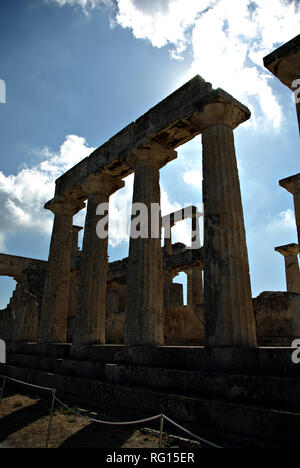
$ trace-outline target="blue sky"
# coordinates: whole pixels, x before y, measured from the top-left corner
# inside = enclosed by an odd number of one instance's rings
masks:
[[[47,260],[53,215],[42,209],[44,203],[53,196],[55,179],[128,124],[198,73],[217,87],[221,87],[252,109],[252,120],[235,131],[236,145],[244,207],[253,296],[265,290],[285,290],[284,260],[273,247],[297,241],[292,196],[278,186],[278,180],[299,172],[299,138],[293,94],[263,68],[262,60],[264,56],[299,33],[300,6],[298,1],[268,0],[247,1],[210,0],[0,0],[0,79],[5,80],[7,88],[6,104],[0,104],[1,146],[0,179],[0,252]],[[161,171],[163,212],[168,213],[187,204],[201,204],[201,137],[178,149],[178,158]],[[130,203],[133,178],[126,180],[126,188],[112,198],[110,251],[111,261],[127,256],[128,246],[126,232],[115,229],[120,207]],[[0,307],[6,305],[12,292],[13,280],[0,277]],[[189,228],[182,222],[174,231],[175,241],[188,241]],[[84,212],[75,220],[79,225],[84,223]]]

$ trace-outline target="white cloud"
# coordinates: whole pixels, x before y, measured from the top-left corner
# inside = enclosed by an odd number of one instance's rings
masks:
[[[193,62],[184,81],[199,73],[215,87],[221,87],[250,107],[253,112],[252,123],[261,128],[265,123],[272,124],[275,129],[279,128],[282,117],[282,110],[271,88],[272,76],[263,67],[263,57],[280,45],[299,33],[300,7],[296,0],[258,0],[254,2],[250,0],[201,0],[159,0],[155,1],[143,0],[118,0],[118,12],[116,20],[122,27],[131,29],[137,39],[147,39],[156,47],[169,46],[171,57],[180,60],[184,57],[183,53],[188,45],[192,46]]]
[[[83,158],[87,157],[94,149],[88,146],[83,138],[73,135],[69,135],[61,146],[58,154],[50,152],[49,149],[44,149],[40,152],[42,161],[31,167],[22,167],[16,175],[9,175],[7,176],[0,172],[0,215],[2,220],[0,230],[0,247],[4,248],[6,236],[11,232],[15,232],[19,229],[37,230],[42,233],[51,233],[53,217],[50,212],[44,209],[45,202],[54,197],[55,180],[62,174]]]
[[[184,181],[187,185],[199,188],[200,191],[202,186],[201,183],[203,178],[202,173],[200,170],[192,169],[193,170],[186,171],[183,176]]]
[[[66,5],[68,5],[82,8],[83,11],[87,14],[90,9],[94,9],[95,8],[102,5],[110,7],[114,6],[113,5],[113,1],[111,0],[44,0],[48,3],[54,3],[58,4],[58,6],[62,7]]]
[[[266,231],[274,235],[279,239],[292,234],[295,236],[296,234],[296,228],[295,215],[292,209],[288,209],[288,210],[280,212],[266,225]]]
[[[7,176],[0,172],[0,214],[2,221],[0,229],[0,249],[4,250],[6,237],[12,232],[17,232],[18,229],[50,234],[52,229],[53,221],[53,215],[48,211],[44,209],[45,202],[54,197],[55,179],[93,152],[95,148],[89,147],[84,138],[74,135],[68,135],[57,153],[53,153],[47,147],[40,151],[41,161],[34,166],[21,168],[17,174]],[[124,180],[126,184],[124,188],[112,195],[110,199],[110,218],[109,243],[113,248],[129,241],[130,220],[134,175],[132,174]],[[162,187],[161,191],[162,209],[163,214],[168,214],[181,208],[180,204],[171,202],[166,191]],[[183,222],[174,231],[174,237],[175,241],[185,242],[190,237],[188,225]],[[74,219],[74,224],[84,226],[86,210],[82,210]]]
[[[184,51],[190,46],[194,57],[189,71],[179,85],[186,81],[196,74],[200,74],[215,87],[221,87],[252,109],[252,119],[247,125],[254,125],[260,130],[271,124],[275,129],[279,128],[283,115],[281,108],[272,89],[272,76],[263,66],[263,57],[273,50],[299,33],[300,5],[298,0],[187,0],[115,0],[114,5],[112,0],[50,0],[62,6],[66,4],[80,6],[86,11],[100,5],[110,6],[115,18],[110,14],[111,24],[131,29],[135,38],[147,40],[155,47],[167,46],[173,59],[184,60]]]

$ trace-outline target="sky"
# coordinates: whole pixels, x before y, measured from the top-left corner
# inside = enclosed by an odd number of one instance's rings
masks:
[[[269,0],[37,0],[0,0],[0,82],[6,85],[6,103],[0,103],[0,252],[47,260],[53,219],[53,215],[42,207],[54,195],[55,179],[198,73],[215,88],[222,88],[249,107],[252,113],[251,119],[234,131],[244,210],[253,298],[263,291],[277,291],[286,289],[283,257],[273,251],[276,246],[297,242],[297,237],[292,196],[278,185],[279,180],[299,172],[299,135],[293,94],[263,67],[263,57],[299,34],[300,14],[300,0]],[[178,158],[161,170],[162,212],[166,214],[191,204],[202,206],[202,157],[201,136],[178,149]],[[126,187],[111,197],[109,256],[112,262],[128,255],[128,225],[126,216],[121,230],[117,222],[131,202],[133,175],[125,180]],[[0,308],[6,306],[14,288],[14,280],[2,276],[0,280]],[[173,241],[188,243],[190,238],[190,226],[183,222],[173,229]],[[85,213],[81,212],[73,222],[83,226]]]

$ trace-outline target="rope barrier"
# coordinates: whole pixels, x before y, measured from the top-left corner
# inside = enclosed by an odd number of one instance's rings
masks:
[[[163,434],[164,420],[168,421],[172,425],[186,433],[192,438],[197,440],[213,448],[224,448],[211,442],[194,434],[182,426],[163,414],[155,415],[155,416],[139,420],[123,422],[111,421],[98,420],[82,414],[74,410],[60,400],[56,394],[57,390],[53,388],[40,386],[21,381],[7,376],[0,375],[1,378],[3,378],[3,382],[0,394],[0,411],[2,403],[4,387],[6,380],[9,380],[35,388],[45,390],[51,392],[52,396],[52,400],[50,413],[50,417],[47,434],[46,443],[46,447],[48,449],[52,424],[55,401],[67,410],[77,416],[88,420],[92,422],[105,425],[118,426],[139,425],[160,419],[160,428],[159,447],[162,448],[162,438]]]
[[[45,387],[40,386],[36,385],[21,381],[18,380],[7,376],[0,375],[1,378],[8,379],[17,383],[23,384],[27,386],[44,390],[51,391],[51,392],[56,391],[56,389]]]

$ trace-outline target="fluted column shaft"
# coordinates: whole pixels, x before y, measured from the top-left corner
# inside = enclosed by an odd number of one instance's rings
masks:
[[[200,269],[193,269],[192,274],[192,297],[193,305],[197,306],[198,305],[202,305],[204,302],[203,284],[202,277],[202,270]]]
[[[292,292],[300,294],[300,276],[298,260],[297,255],[292,255],[294,256],[285,256],[284,258],[285,262],[286,278],[287,290],[288,292]]]
[[[219,123],[207,127],[203,133],[203,180],[204,220],[204,243],[205,257],[204,276],[205,286],[204,290],[205,300],[206,344],[213,347],[256,347],[256,331],[252,303],[248,258],[239,180],[232,127]]]
[[[148,237],[135,239],[131,237],[130,242],[129,258],[127,280],[125,335],[125,345],[162,345],[164,341],[163,316],[163,284],[161,238],[160,227],[157,238],[151,236],[152,215],[151,204],[160,204],[160,176],[158,163],[150,159],[142,159],[136,163],[133,197],[133,203],[144,203],[148,213]]]
[[[203,284],[202,277],[202,269],[194,269],[186,271],[187,277],[187,304],[195,306],[204,304]]]
[[[70,282],[71,260],[72,236],[73,217],[84,205],[72,200],[64,199],[55,199],[44,206],[55,214],[51,241],[48,265],[48,270],[44,293],[39,326],[39,342],[44,343],[65,343],[67,336],[67,320]]]
[[[287,292],[291,292],[300,294],[300,274],[298,260],[299,246],[296,244],[289,244],[284,246],[276,247],[274,250],[284,256],[286,278]]]
[[[108,210],[109,198],[111,194],[123,186],[124,182],[119,182],[111,178],[101,176],[86,186],[86,190],[90,193],[88,201],[82,252],[81,268],[79,276],[79,281],[78,302],[74,335],[73,342],[74,345],[91,344],[105,344],[105,326],[107,275],[108,257],[108,235],[99,237],[97,233],[97,224],[103,217],[108,218]],[[102,215],[96,215],[97,209],[100,204],[107,204],[107,210],[104,210]]]

